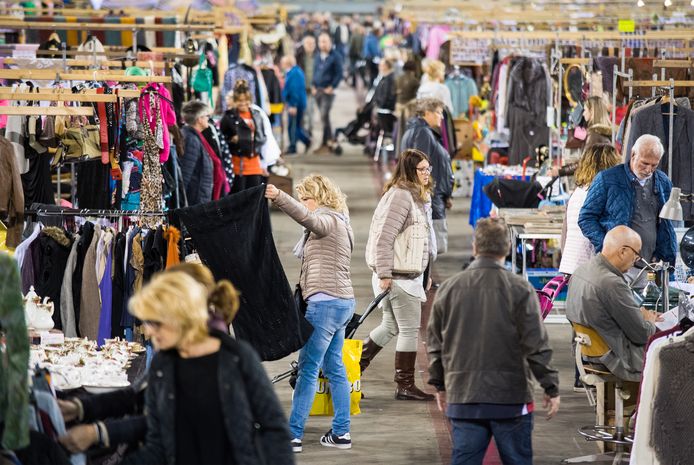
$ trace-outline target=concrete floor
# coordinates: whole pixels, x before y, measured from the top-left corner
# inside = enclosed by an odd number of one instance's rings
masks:
[[[297,455],[297,464],[442,464],[450,461],[450,436],[445,419],[437,410],[434,402],[394,401],[393,364],[395,345],[392,341],[372,363],[362,380],[362,388],[366,397],[361,404],[362,414],[352,417],[352,431],[353,449],[346,451],[324,448],[318,441],[321,435],[330,428],[330,417],[310,417],[306,426],[303,452]],[[290,161],[295,181],[310,173],[324,174],[334,179],[347,195],[355,238],[355,246],[352,263],[352,277],[357,300],[357,312],[361,313],[372,299],[371,274],[365,264],[364,253],[371,217],[379,197],[381,175],[362,151],[362,147],[345,144],[344,156],[315,156],[311,154],[293,156]],[[573,364],[570,346],[571,331],[569,325],[547,325],[554,353],[553,365],[560,371],[562,400],[560,412],[552,421],[545,421],[541,391],[537,389],[535,423],[533,442],[536,465],[558,464],[563,458],[596,453],[598,446],[583,441],[576,433],[577,427],[594,423],[594,414],[584,395],[573,393]],[[471,255],[472,228],[468,225],[469,199],[456,199],[448,217],[449,227],[449,252],[438,259],[435,271],[441,282],[458,271]],[[298,280],[299,262],[290,252],[301,234],[300,227],[278,210],[272,212],[273,231],[277,247],[289,281],[293,284]],[[338,91],[332,115],[336,126],[344,125],[353,118],[359,96],[343,85]],[[264,364],[270,377],[288,370],[290,360],[297,360],[298,353],[281,360]],[[289,416],[292,390],[285,380],[274,386]],[[380,313],[377,309],[358,331],[356,337],[363,338],[380,322]],[[426,361],[419,359],[418,385],[426,390],[433,391],[426,383]],[[490,457],[485,464],[502,463]],[[318,128],[314,128],[314,140],[319,140]]]

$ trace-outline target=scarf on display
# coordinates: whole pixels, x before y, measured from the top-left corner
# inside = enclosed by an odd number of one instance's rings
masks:
[[[230,189],[221,160],[202,133],[196,129],[196,132],[205,150],[213,163],[213,187],[212,200],[218,200],[222,195],[226,195],[230,190]]]
[[[252,345],[263,361],[276,360],[291,354],[303,346],[311,332],[311,327],[296,307],[291,289],[277,252],[272,235],[268,204],[264,196],[265,186],[258,186],[208,203],[175,210],[174,215],[186,226],[201,259],[212,271],[216,279],[229,279],[241,293],[240,309],[233,323],[236,337]]]

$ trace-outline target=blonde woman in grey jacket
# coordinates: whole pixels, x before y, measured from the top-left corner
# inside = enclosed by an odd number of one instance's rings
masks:
[[[350,387],[342,357],[342,349],[345,337],[345,329],[353,314],[355,303],[350,271],[353,236],[344,195],[330,179],[319,175],[310,175],[299,182],[296,189],[300,202],[268,183],[265,196],[294,220],[305,228],[303,237],[295,248],[295,254],[302,260],[300,282],[303,297],[307,304],[306,318],[313,325],[314,331],[300,353],[297,379],[289,423],[292,436],[292,445],[294,452],[301,452],[304,427],[313,403],[317,384],[318,372],[321,367],[329,380],[335,413],[331,429],[321,437],[320,442],[324,446],[345,449],[351,448],[350,424]]]
[[[421,303],[426,301],[425,288],[430,287],[430,281],[424,284],[424,272],[436,253],[436,241],[433,232],[431,216],[431,166],[427,155],[417,149],[408,149],[401,154],[393,177],[387,185],[373,217],[366,249],[366,262],[374,272],[372,280],[375,295],[390,288],[388,296],[381,303],[383,312],[382,323],[372,331],[364,343],[360,366],[363,372],[375,356],[393,337],[397,336],[394,380],[397,384],[395,398],[401,400],[433,400],[434,396],[424,392],[415,386],[414,372],[421,316]]]

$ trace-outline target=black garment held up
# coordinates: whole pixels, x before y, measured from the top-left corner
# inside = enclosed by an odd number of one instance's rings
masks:
[[[281,359],[301,348],[310,335],[312,328],[296,308],[291,289],[281,263],[273,240],[267,201],[264,197],[265,186],[257,186],[210,203],[193,206],[175,211],[189,232],[201,259],[212,271],[216,279],[229,279],[240,292],[240,309],[233,324],[236,337],[251,344],[264,361]]]

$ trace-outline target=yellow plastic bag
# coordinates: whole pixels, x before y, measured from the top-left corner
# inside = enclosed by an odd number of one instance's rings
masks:
[[[343,349],[343,359],[346,369],[348,382],[350,383],[350,415],[357,415],[361,413],[360,409],[361,391],[360,377],[361,375],[359,363],[361,358],[362,348],[362,340],[345,339]],[[332,399],[329,382],[321,373],[318,379],[318,385],[315,398],[310,413],[313,416],[332,416],[334,413]]]

